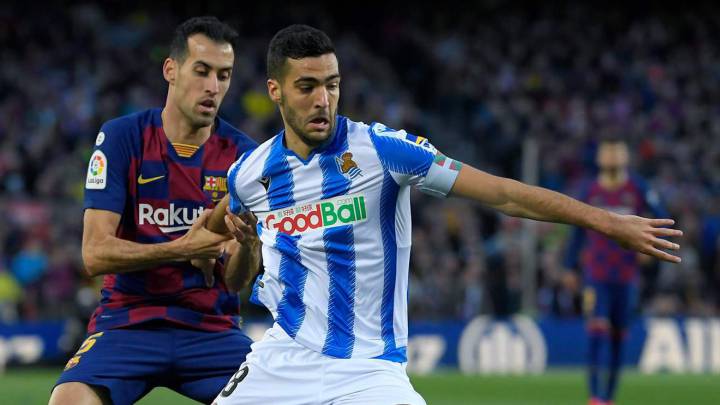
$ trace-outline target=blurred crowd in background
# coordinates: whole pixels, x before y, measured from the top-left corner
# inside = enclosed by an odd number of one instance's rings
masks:
[[[37,13],[14,5],[0,10],[0,279],[0,321],[31,320],[88,315],[97,302],[100,280],[84,276],[80,252],[82,229],[82,198],[87,162],[100,124],[111,118],[164,104],[167,86],[160,71],[174,27],[190,15],[215,14],[237,28],[242,37],[231,87],[220,114],[261,143],[282,128],[277,111],[266,95],[265,50],[274,31],[290,23],[302,21],[326,30],[335,42],[343,76],[340,112],[358,121],[377,121],[427,137],[444,153],[498,175],[520,178],[524,141],[532,137],[540,146],[539,185],[573,195],[595,173],[594,156],[597,140],[606,135],[622,136],[633,150],[632,170],[646,179],[684,232],[679,266],[645,262],[642,273],[639,312],[651,315],[718,315],[720,303],[720,13],[640,9],[598,10],[576,4],[545,10],[504,7],[501,2],[480,3],[475,10],[438,10],[422,5],[409,10],[359,9],[345,12],[321,6],[283,6],[269,2],[252,11],[228,5],[136,8],[120,3],[66,6]],[[508,315],[521,310],[522,222],[461,200],[439,200],[414,193],[410,298],[412,319],[468,319],[478,314]],[[562,266],[571,228],[561,225],[539,224],[536,315],[581,316],[582,274]],[[251,315],[261,312],[248,306]]]

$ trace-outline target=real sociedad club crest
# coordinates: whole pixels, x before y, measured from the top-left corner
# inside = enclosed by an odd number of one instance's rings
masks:
[[[339,157],[336,156],[335,159],[339,169],[345,175],[351,179],[354,179],[358,176],[362,176],[362,172],[357,163],[352,160],[353,154],[349,152],[345,152]]]

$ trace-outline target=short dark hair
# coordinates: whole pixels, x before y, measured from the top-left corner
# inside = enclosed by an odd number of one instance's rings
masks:
[[[187,57],[188,49],[188,38],[196,34],[202,34],[214,41],[218,43],[229,43],[235,51],[239,38],[238,33],[231,27],[214,16],[202,16],[200,17],[194,17],[187,20],[182,23],[176,28],[170,47],[170,58],[182,61]]]
[[[626,144],[627,146],[627,142],[625,138],[619,135],[615,134],[610,134],[612,135],[606,135],[602,136],[598,143],[599,145],[606,144]]]
[[[334,53],[335,49],[329,37],[321,30],[306,25],[298,24],[294,24],[282,29],[276,33],[270,42],[267,57],[267,74],[269,78],[278,79],[283,76],[287,58],[298,59],[309,57],[315,57],[330,53]]]

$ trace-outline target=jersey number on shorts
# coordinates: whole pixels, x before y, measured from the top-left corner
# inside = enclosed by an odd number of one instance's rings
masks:
[[[75,354],[67,363],[64,369],[65,371],[75,366],[79,363],[82,354],[88,352],[95,344],[97,339],[102,336],[104,332],[100,332],[90,336],[83,342],[78,350]]]
[[[248,375],[249,369],[247,365],[245,365],[238,370],[233,376],[228,383],[221,393],[221,396],[226,397],[230,396],[236,388],[239,383]]]

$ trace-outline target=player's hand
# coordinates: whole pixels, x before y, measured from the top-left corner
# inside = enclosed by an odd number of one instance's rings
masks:
[[[225,242],[231,237],[228,235],[217,234],[206,229],[205,225],[211,213],[212,209],[205,209],[202,213],[196,220],[186,234],[181,237],[177,241],[181,256],[185,257],[185,260],[200,259],[215,259],[223,253]]]
[[[259,243],[259,239],[257,233],[257,218],[250,212],[246,212],[239,215],[233,214],[228,207],[226,210],[225,221],[228,230],[239,244],[252,247]]]
[[[668,262],[677,263],[681,261],[680,257],[676,256],[663,250],[669,250],[678,251],[681,245],[662,238],[665,237],[678,237],[683,235],[681,230],[666,227],[674,225],[675,221],[671,219],[650,219],[632,215],[619,215],[615,214],[610,225],[608,235],[622,246],[657,258]]]

